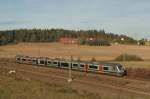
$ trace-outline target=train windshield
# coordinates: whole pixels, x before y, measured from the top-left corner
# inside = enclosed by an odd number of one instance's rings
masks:
[[[122,65],[118,64],[117,66],[119,70],[120,71],[124,71],[125,69]]]

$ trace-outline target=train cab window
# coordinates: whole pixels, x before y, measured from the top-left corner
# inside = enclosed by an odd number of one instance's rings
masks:
[[[89,68],[92,69],[98,69],[98,66],[93,65],[89,65]]]
[[[121,70],[123,69],[123,66],[119,65],[117,65],[120,71]]]
[[[108,71],[110,69],[107,67],[102,68],[105,70],[103,71]]]
[[[118,71],[124,71],[124,69],[122,65],[117,65]]]

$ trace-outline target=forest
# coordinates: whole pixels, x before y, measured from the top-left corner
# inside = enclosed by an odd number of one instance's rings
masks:
[[[95,38],[99,40],[106,40],[110,42],[110,43],[114,43],[116,42],[122,44],[135,44],[138,42],[132,38],[125,35],[120,35],[112,33],[107,33],[103,30],[74,30],[56,29],[18,29],[16,30],[10,30],[0,31],[0,45],[13,44],[15,44],[21,42],[58,42],[61,37],[76,38],[80,40],[82,45],[82,41],[83,41],[88,38],[92,38],[91,37]],[[123,41],[122,39],[123,37]]]

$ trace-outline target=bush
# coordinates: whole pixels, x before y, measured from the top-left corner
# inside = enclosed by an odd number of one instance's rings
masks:
[[[116,58],[115,61],[142,61],[144,60],[140,57],[136,55],[122,54]]]
[[[94,56],[91,60],[91,62],[96,62],[96,58]]]

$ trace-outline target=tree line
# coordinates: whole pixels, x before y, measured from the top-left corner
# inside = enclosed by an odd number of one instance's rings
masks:
[[[10,44],[14,43],[25,42],[58,42],[61,37],[73,38],[77,38],[81,41],[91,37],[94,38],[102,40],[106,40],[112,43],[117,42],[123,44],[135,44],[137,41],[132,38],[125,35],[119,35],[112,33],[107,33],[103,30],[77,30],[79,31],[74,30],[56,29],[19,29],[17,30],[10,30],[0,31],[0,45]],[[124,40],[120,40],[123,38],[124,38]]]

